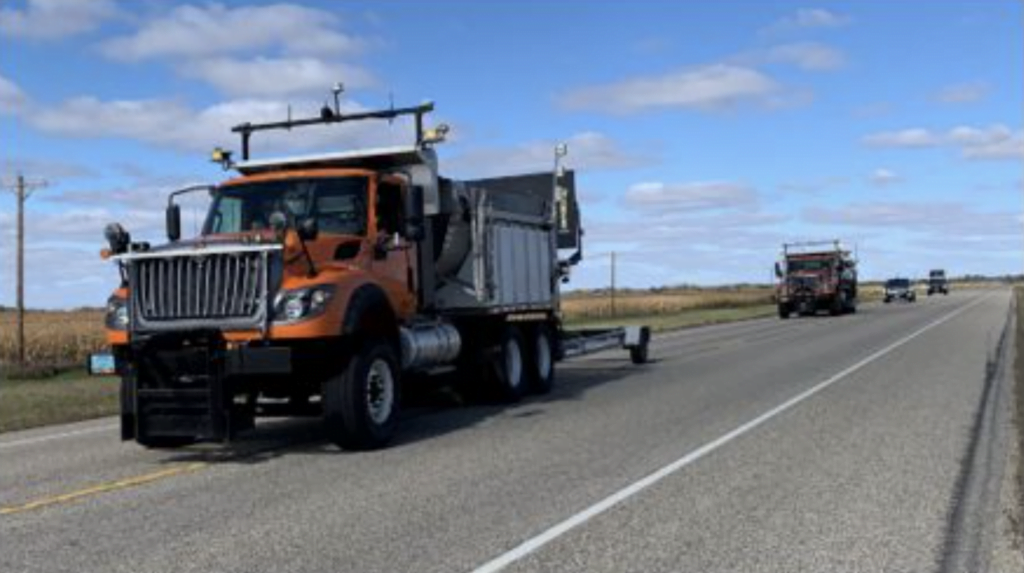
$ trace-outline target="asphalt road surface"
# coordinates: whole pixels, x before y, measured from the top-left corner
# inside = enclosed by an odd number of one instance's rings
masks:
[[[119,441],[114,419],[0,435],[0,572],[300,571],[307,572],[548,571],[943,571],[977,559],[993,534],[986,486],[999,471],[1003,437],[986,429],[1000,416],[998,350],[1010,303],[1009,290],[956,292],[947,297],[921,297],[916,304],[868,305],[852,316],[759,320],[666,334],[654,340],[651,364],[636,367],[619,351],[561,364],[556,392],[509,407],[452,405],[430,395],[406,415],[398,444],[377,453],[341,453],[326,443],[315,420],[272,420],[230,448],[199,446],[176,451],[150,451]]]

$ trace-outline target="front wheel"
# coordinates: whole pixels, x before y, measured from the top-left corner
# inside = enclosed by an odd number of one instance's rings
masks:
[[[832,316],[837,316],[842,315],[844,311],[846,306],[845,297],[842,295],[837,295],[830,304],[829,309],[829,314]]]
[[[390,441],[395,433],[400,405],[400,374],[395,353],[391,345],[383,341],[370,341],[352,356],[344,370],[324,383],[323,406],[326,431],[329,439],[341,448],[351,450],[367,450],[381,448]]]
[[[778,304],[778,314],[780,318],[784,320],[789,318],[791,312],[789,306],[785,304]]]

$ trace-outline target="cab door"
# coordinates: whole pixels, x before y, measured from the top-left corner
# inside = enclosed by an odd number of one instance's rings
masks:
[[[402,235],[405,226],[404,197],[407,187],[404,181],[397,177],[385,176],[378,179],[374,196],[374,203],[372,239],[373,249],[371,272],[376,276],[387,293],[396,312],[402,317],[411,316],[415,311],[416,299],[414,278],[415,244],[406,240]]]

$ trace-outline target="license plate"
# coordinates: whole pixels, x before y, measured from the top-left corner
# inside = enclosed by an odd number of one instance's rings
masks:
[[[107,376],[116,374],[116,363],[113,354],[107,353],[98,353],[89,356],[87,367],[89,375],[98,376]]]

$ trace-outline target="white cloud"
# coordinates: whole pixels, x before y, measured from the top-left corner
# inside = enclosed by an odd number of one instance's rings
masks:
[[[193,58],[229,54],[249,53],[258,50],[264,51],[277,48],[287,54],[345,56],[359,52],[364,46],[364,41],[335,29],[339,21],[333,12],[289,4],[276,4],[257,6],[228,7],[222,4],[210,4],[202,6],[188,5],[177,7],[166,15],[149,21],[133,34],[104,41],[101,50],[110,58],[127,61],[136,61],[159,57],[176,58]]]
[[[560,104],[567,109],[597,111],[618,114],[628,114],[654,109],[682,108],[706,111],[733,107],[746,103],[772,104],[781,87],[772,79],[761,72],[751,68],[732,64],[712,64],[699,67],[680,70],[661,75],[637,77],[618,82],[575,89],[560,96]]]
[[[1015,131],[1004,125],[996,124],[988,127],[958,126],[943,132],[920,128],[914,128],[897,131],[876,133],[864,137],[862,142],[873,147],[916,148],[946,146],[959,148],[962,156],[969,159],[1019,159],[1024,157],[1024,131],[1019,130]]]
[[[285,102],[254,99],[242,99],[226,101],[201,109],[193,109],[176,100],[102,100],[92,97],[76,97],[58,104],[39,109],[25,119],[34,127],[47,133],[68,137],[93,138],[111,137],[132,139],[146,143],[188,151],[206,151],[217,145],[230,149],[237,147],[238,138],[229,128],[242,123],[284,120],[288,115],[288,106]],[[362,147],[412,141],[411,129],[407,121],[396,121],[390,128],[385,122],[362,122],[358,124],[306,127],[300,132],[273,132],[253,135],[253,148],[257,155],[262,151]],[[320,108],[316,101],[302,101],[294,107],[293,117],[310,115]],[[351,101],[342,101],[342,112],[364,111],[363,107]]]
[[[28,103],[28,98],[16,83],[0,75],[0,115],[14,115],[22,111]]]
[[[117,15],[118,11],[113,0],[27,0],[26,6],[22,9],[12,8],[0,8],[0,35],[16,38],[23,38],[37,40],[52,40],[76,35],[92,31],[105,21]]]
[[[945,86],[934,94],[934,99],[940,102],[953,104],[960,103],[968,103],[978,101],[985,98],[989,93],[991,89],[987,83],[983,82],[970,82]]]
[[[951,202],[867,202],[832,208],[812,207],[804,211],[804,219],[814,223],[873,228],[892,228],[947,237],[961,238],[1020,235],[1019,213],[1009,212],[979,211],[963,203]]]
[[[1013,132],[1006,126],[997,124],[986,128],[979,128],[971,126],[958,126],[949,130],[945,137],[951,142],[967,146],[982,145],[994,143],[1007,140],[1012,138]]]
[[[877,168],[869,174],[868,179],[871,184],[878,187],[884,187],[898,182],[902,180],[902,178],[890,169],[882,168]]]
[[[1006,138],[996,139],[976,144],[965,146],[962,151],[964,157],[971,159],[1013,159],[1017,160],[1024,159],[1024,133],[1018,132]]]
[[[769,29],[776,30],[808,29],[819,28],[836,28],[845,26],[853,20],[848,16],[821,8],[801,8],[794,13],[775,22]]]
[[[775,46],[766,51],[764,57],[769,62],[788,63],[809,71],[822,71],[839,69],[845,65],[845,54],[834,48],[817,42],[804,42]]]
[[[933,147],[940,144],[940,138],[930,130],[921,128],[910,128],[904,130],[871,134],[863,138],[863,142],[869,146],[878,147]]]
[[[632,185],[625,194],[625,203],[636,208],[663,212],[676,211],[686,212],[729,209],[748,209],[757,206],[758,197],[752,189],[742,184],[724,181],[706,181],[669,184],[661,182],[643,182]]]
[[[0,179],[6,180],[14,176],[19,172],[46,180],[59,181],[63,180],[97,176],[97,172],[90,166],[60,159],[14,157],[0,160]]]
[[[326,94],[328,88],[341,80],[347,89],[356,89],[374,85],[376,81],[372,74],[361,67],[340,63],[328,63],[320,59],[309,57],[285,58],[269,58],[259,57],[247,60],[224,57],[216,57],[195,60],[182,65],[180,69],[183,75],[204,80],[223,93],[233,97],[274,96],[285,96],[295,94]]]
[[[476,147],[469,151],[445,159],[443,163],[446,171],[454,176],[465,177],[483,177],[551,170],[553,166],[553,149],[560,142],[553,140],[540,140],[509,147]],[[651,152],[630,152],[625,150],[613,139],[603,134],[589,131],[576,134],[562,141],[568,145],[569,153],[564,161],[567,166],[577,169],[590,171],[634,168],[648,164],[655,159]]]
[[[719,284],[741,281],[763,282],[767,280],[770,262],[778,246],[786,237],[783,231],[790,217],[758,210],[742,190],[728,200],[717,201],[703,192],[714,187],[734,189],[736,184],[722,182],[672,184],[664,185],[663,189],[687,189],[685,193],[665,192],[669,198],[650,187],[652,195],[641,196],[641,202],[654,199],[653,203],[634,208],[635,212],[627,218],[606,219],[599,216],[588,220],[586,227],[587,251],[591,254],[613,250],[617,252],[621,283],[643,286],[689,283]],[[607,259],[586,259],[577,271],[573,284],[607,285]],[[663,205],[666,200],[675,205]]]

